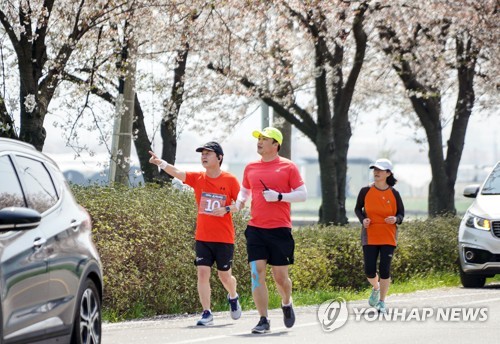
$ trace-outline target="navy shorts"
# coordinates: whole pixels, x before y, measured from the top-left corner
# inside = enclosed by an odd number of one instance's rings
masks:
[[[217,265],[217,270],[223,271],[227,271],[231,268],[233,260],[234,248],[234,244],[225,243],[213,242],[196,241],[195,246],[196,257],[194,263],[197,266],[207,266],[211,267],[215,261]]]
[[[284,227],[269,229],[264,229],[248,225],[245,231],[247,246],[248,262],[259,260],[266,260],[268,264],[275,266],[280,266],[289,265],[294,263],[294,248],[295,244],[292,234],[291,228]]]

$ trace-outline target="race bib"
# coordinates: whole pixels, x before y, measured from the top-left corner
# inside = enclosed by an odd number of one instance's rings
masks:
[[[226,195],[217,194],[205,192],[202,192],[199,207],[199,213],[213,216],[217,216],[213,214],[213,210],[217,208],[224,207],[226,203]]]

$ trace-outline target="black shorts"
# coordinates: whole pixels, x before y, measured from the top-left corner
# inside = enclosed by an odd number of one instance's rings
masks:
[[[196,257],[194,263],[197,266],[207,266],[211,267],[215,261],[217,264],[217,270],[224,271],[228,271],[231,267],[233,260],[234,248],[234,244],[225,243],[213,242],[196,241],[195,246]]]
[[[390,278],[390,272],[391,262],[393,257],[394,251],[396,247],[391,245],[364,245],[363,247],[364,259],[365,273],[368,278],[374,278],[377,273],[377,261],[380,256],[379,267],[379,277],[382,279],[386,279]]]
[[[245,231],[247,246],[248,262],[259,260],[267,260],[268,265],[281,266],[292,264],[294,263],[294,249],[295,243],[291,232],[291,228],[281,227],[282,228],[264,229],[248,225]]]

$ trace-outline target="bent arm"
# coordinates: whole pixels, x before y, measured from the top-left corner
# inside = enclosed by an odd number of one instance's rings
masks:
[[[242,186],[241,185],[237,198],[236,203],[235,201],[236,210],[241,210],[245,205],[245,203],[248,199],[250,195],[250,190],[245,188]]]
[[[403,221],[405,215],[405,211],[403,202],[399,192],[393,189],[394,194],[396,199],[397,208],[396,219],[396,224],[401,224]]]
[[[365,197],[368,191],[368,188],[362,188],[359,193],[357,199],[354,211],[360,222],[361,223],[363,223],[363,221],[366,217],[366,214],[364,210],[364,203]]]
[[[306,201],[307,197],[307,190],[305,184],[304,184],[297,188],[298,189],[293,189],[291,192],[287,193],[282,193],[282,201],[289,202],[289,203],[296,202],[301,202]]]

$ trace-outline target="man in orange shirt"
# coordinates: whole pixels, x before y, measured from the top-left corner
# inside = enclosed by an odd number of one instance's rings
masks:
[[[293,162],[278,155],[283,139],[282,133],[277,129],[269,126],[261,131],[257,130],[253,132],[253,136],[258,138],[257,151],[261,156],[261,160],[250,163],[245,167],[242,185],[235,205],[240,210],[251,195],[251,218],[245,232],[247,244],[248,261],[251,269],[253,298],[260,316],[259,323],[252,329],[252,333],[265,333],[270,331],[270,321],[268,317],[268,290],[266,284],[266,264],[271,265],[272,273],[279,293],[282,299],[282,306],[285,326],[289,328],[293,326],[295,321],[295,316],[292,305],[292,284],[288,272],[288,265],[294,263],[294,241],[292,235],[292,227],[290,213],[290,202],[306,201],[307,190],[296,166]]]
[[[210,283],[211,267],[215,261],[217,263],[218,276],[224,287],[228,292],[228,299],[231,317],[236,320],[241,316],[241,308],[236,290],[237,282],[232,274],[231,265],[233,260],[235,232],[231,213],[237,210],[233,203],[236,199],[240,188],[238,181],[232,174],[222,171],[220,167],[222,163],[224,154],[221,146],[216,142],[211,141],[195,150],[201,153],[201,162],[206,172],[185,172],[157,157],[154,152],[148,152],[151,154],[150,163],[157,165],[167,173],[180,180],[194,189],[196,202],[198,206],[198,212],[195,238],[196,242],[196,256],[195,263],[197,267],[198,285],[198,291],[203,310],[202,317],[196,324],[201,326],[213,324],[213,317],[210,307],[210,298],[211,294]]]
[[[379,159],[370,165],[370,169],[373,169],[374,183],[360,190],[355,207],[355,212],[362,225],[362,241],[364,258],[365,272],[368,280],[372,286],[372,292],[369,299],[369,305],[375,307],[380,313],[386,313],[385,299],[390,285],[390,267],[394,251],[396,247],[397,231],[397,225],[402,223],[405,211],[399,192],[393,188],[397,181],[392,172],[392,163],[387,159]],[[377,259],[380,254],[379,277],[377,273]]]

